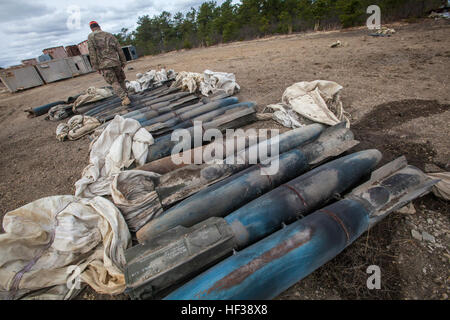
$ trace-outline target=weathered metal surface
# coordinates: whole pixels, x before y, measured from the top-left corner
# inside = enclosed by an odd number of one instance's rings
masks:
[[[106,99],[99,102],[93,104],[91,109],[85,113],[86,115],[91,116],[95,116],[101,112],[102,111],[108,108],[112,108],[116,105],[120,104],[121,102],[120,97],[119,99],[116,95]]]
[[[193,117],[216,109],[222,107],[238,103],[240,101],[235,97],[230,97],[232,98],[227,98],[205,104],[196,108],[189,107],[182,108],[175,112],[176,111],[169,112],[165,114],[152,118],[142,122],[141,121],[141,126],[146,127],[159,122],[164,122],[172,118],[180,118],[181,121],[188,119],[189,116]],[[186,113],[185,118],[181,118],[185,112]]]
[[[150,119],[151,113],[147,112],[154,112],[153,116],[156,116],[165,112],[168,112],[186,103],[195,101],[199,99],[196,95],[189,95],[173,102],[167,101],[155,104],[150,106],[135,110],[123,115],[123,117],[128,118],[133,118],[138,119],[139,117],[143,117],[146,119]]]
[[[80,55],[76,55],[78,56],[72,56],[68,58],[67,59],[67,60],[72,71],[72,75],[78,75],[85,74],[89,73],[93,71],[91,66],[86,64],[86,60]]]
[[[234,164],[213,164],[202,167],[193,165],[179,169],[172,176],[166,175],[161,178],[161,181],[168,177],[158,190],[163,207],[166,208],[195,193],[207,186],[222,180],[229,176],[245,169],[251,165],[247,163],[243,164],[236,163]],[[298,146],[317,137],[320,133],[323,127],[319,125],[312,125],[307,127],[299,129],[296,136],[286,135],[286,139],[296,139]],[[273,139],[259,143],[260,146],[273,145]],[[186,173],[184,181],[181,180],[175,175],[180,172],[182,177]],[[276,141],[284,141],[284,134],[279,137],[276,137]],[[279,153],[286,151],[282,147],[283,143],[280,143]],[[256,163],[261,163],[259,156]]]
[[[127,285],[126,292],[134,299],[148,299],[153,298],[164,290],[200,273],[203,267],[213,264],[227,256],[234,246],[233,236],[230,228],[222,219],[212,218],[189,229],[181,227],[175,228],[166,233],[151,239],[147,242],[133,247],[126,251],[125,256],[127,263],[125,270],[125,277]],[[198,265],[197,261],[202,261],[202,265]]]
[[[116,114],[121,114],[125,118],[131,118],[136,120],[142,123],[152,118],[168,113],[172,111],[176,111],[177,109],[189,106],[194,107],[204,105],[196,102],[200,99],[196,95],[191,95],[175,101],[174,102],[170,101],[161,102],[151,106],[140,109],[130,112],[128,112],[128,108],[123,106],[112,110],[107,110],[96,117],[101,121],[107,121],[113,119]]]
[[[263,137],[254,136],[244,131],[245,143],[241,144],[236,143],[236,136],[230,139],[226,139],[221,142],[213,142],[209,144],[185,151],[179,154],[184,159],[190,159],[190,162],[188,161],[178,164],[174,163],[171,156],[156,160],[137,168],[137,170],[141,170],[155,172],[161,174],[165,174],[175,170],[181,167],[187,166],[195,161],[194,155],[198,152],[202,154],[207,146],[214,149],[214,156],[217,157],[219,148],[221,148],[222,159],[246,148],[256,143],[263,141]],[[205,164],[205,161],[201,162]]]
[[[107,107],[103,106],[96,111],[96,117],[100,118],[102,117],[106,117],[110,120],[114,117],[108,117],[108,116],[121,113],[123,115],[128,113],[134,111],[150,106],[154,106],[163,102],[167,102],[169,104],[177,100],[189,95],[189,93],[183,92],[167,94],[167,91],[172,89],[170,88],[162,92],[157,93],[150,91],[142,95],[138,94],[133,96],[133,99],[130,98],[132,104],[126,107],[121,105],[121,101]],[[165,106],[168,104],[162,104]]]
[[[181,122],[170,127],[167,126],[171,124],[169,119],[167,124],[159,125],[162,128],[158,128],[157,125],[148,127],[146,128],[150,131],[151,130],[152,134],[159,135],[167,134],[168,132],[173,131],[179,129],[186,129],[191,127],[195,121],[209,122],[214,120],[219,116],[225,116],[234,113],[238,112],[243,109],[251,107],[254,107],[254,103],[250,102],[245,102],[243,103],[235,104],[230,106],[224,107],[196,116],[195,117]],[[193,107],[203,106],[199,103]],[[216,101],[215,99],[211,101]]]
[[[29,109],[23,110],[28,113],[28,117],[36,117],[45,114],[53,107],[57,105],[64,104],[65,104],[65,101],[59,101],[55,102],[47,104],[37,107]]]
[[[153,136],[157,136],[162,135],[177,129],[187,128],[193,125],[194,121],[199,121],[206,122],[214,120],[216,117],[236,112],[240,109],[248,108],[252,108],[257,105],[253,102],[244,102],[221,107],[220,107],[208,112],[204,112],[202,109],[203,106],[197,106],[193,108],[188,112],[181,113],[177,110],[173,112],[178,115],[162,123],[158,123],[146,128]]]
[[[117,96],[113,96],[107,100],[97,103],[94,109],[90,110],[87,115],[100,117],[104,112],[113,112],[115,109],[122,108],[121,101]],[[152,88],[140,94],[131,95],[130,98],[132,105],[128,106],[127,110],[131,111],[131,109],[141,108],[143,106],[139,106],[140,101],[148,97],[159,96],[163,92],[167,91],[169,88],[164,84],[159,87]]]
[[[438,182],[438,180],[432,179],[414,166],[409,166],[405,158],[401,157],[377,170],[372,174],[371,178],[368,182],[353,190],[348,198],[357,200],[363,202],[370,212],[370,228],[377,223],[390,213],[399,209],[414,199],[420,197],[429,192],[432,186]]]
[[[224,218],[232,232],[234,248],[243,248],[281,228],[281,224],[291,222],[300,217],[308,214],[318,207],[322,206],[336,194],[345,190],[359,182],[361,178],[372,170],[381,158],[380,152],[374,150],[369,150],[344,157],[321,166],[265,194],[240,208]],[[208,258],[189,252],[184,255],[178,257],[172,262],[184,270],[181,266],[185,264],[188,271],[193,265],[198,269],[202,269],[212,262]],[[221,201],[225,203],[234,203],[242,199],[241,176],[233,180],[235,184],[231,186],[223,193],[213,187],[206,191],[219,194],[230,201]],[[209,248],[210,253],[216,252],[215,256],[224,257],[232,253],[233,247],[229,246],[225,248],[218,244],[211,244]],[[201,238],[200,226],[208,223],[208,219],[192,227],[190,235],[198,234],[197,238]],[[254,176],[252,183],[245,189],[253,191],[265,180],[258,180],[258,176]],[[165,246],[167,250],[175,244],[181,241],[184,235],[172,235],[172,242],[168,242]],[[185,279],[189,275],[177,272],[178,280]],[[167,272],[171,272],[172,265],[162,265]],[[147,239],[145,243],[153,243],[158,236]],[[176,285],[166,278],[165,286]],[[166,232],[158,234],[168,240]],[[135,268],[136,263],[127,263],[129,267]],[[324,181],[327,176],[331,176],[331,181]],[[212,208],[210,199],[204,199]],[[207,209],[203,218],[209,218]],[[281,181],[275,181],[276,177],[271,177],[277,185]],[[152,260],[148,259],[146,264],[152,264]],[[307,163],[303,157],[304,164],[307,168]],[[182,218],[180,224],[185,225]],[[291,169],[289,165],[284,170]],[[343,183],[338,183],[340,178]],[[141,264],[136,268],[142,268]],[[230,195],[230,191],[235,193]],[[214,221],[219,221],[216,217]]]
[[[226,300],[241,299],[269,299],[275,297],[295,283],[338,254],[349,244],[366,230],[368,223],[367,211],[360,204],[346,201],[327,207],[327,211],[333,212],[334,217],[324,212],[318,211],[288,226],[230,257],[193,279],[185,285],[169,294],[165,299],[222,299]],[[338,219],[347,213],[348,218],[344,221]],[[343,226],[347,229],[347,233],[343,230]]]
[[[195,194],[166,211],[161,217],[150,222],[139,231],[137,235],[139,241],[144,241],[148,236],[163,232],[177,225],[191,226],[211,216],[223,217],[239,207],[281,184],[290,180],[299,175],[316,163],[316,159],[323,157],[315,151],[320,148],[323,153],[334,154],[329,149],[344,151],[340,144],[346,145],[350,148],[355,145],[351,131],[340,125],[328,128],[314,141],[301,147],[301,144],[316,136],[324,128],[319,125],[313,125],[312,129],[318,131],[310,131],[309,136],[305,134],[299,136],[299,133],[306,133],[304,128],[293,130],[296,136],[289,132],[281,136],[280,141],[282,155],[279,164],[279,171],[277,175],[268,177],[260,174],[261,167],[256,166],[215,184]],[[161,197],[166,194],[170,197],[179,197],[176,192],[181,192],[184,188],[193,191],[193,182],[203,181],[201,173],[196,181],[191,171],[189,182],[186,187],[180,182],[176,180],[172,183],[165,184],[166,188],[161,190]],[[207,172],[211,166],[195,166],[199,173]],[[230,167],[237,172],[246,166],[235,166]],[[299,149],[291,151],[288,155],[282,153],[294,147],[299,147]],[[327,137],[330,143],[323,145],[323,137]],[[223,201],[224,197],[233,201]],[[293,145],[292,141],[296,141],[297,145]],[[224,171],[220,175],[225,176]],[[214,202],[214,206],[209,205]],[[213,169],[218,166],[212,166]]]
[[[203,129],[215,128],[221,131],[225,131],[227,129],[238,128],[253,122],[256,121],[256,110],[253,108],[239,108],[235,112],[222,115],[211,121],[203,123]],[[171,141],[171,133],[157,138],[156,137],[155,142],[149,150],[147,157],[147,162],[151,162],[171,155],[172,149],[179,142],[175,141]],[[194,127],[186,128],[191,134],[192,140],[192,144],[193,146],[194,131]]]
[[[358,183],[361,179],[372,171],[381,159],[381,153],[377,150],[367,150],[349,155],[327,163],[296,178],[250,202],[228,215],[225,219],[232,228],[240,249],[263,238],[279,229],[283,223],[289,223],[306,215],[325,204],[337,194],[341,194]]]
[[[94,71],[90,62],[89,57],[87,54],[82,54],[81,57],[83,58],[84,62],[85,65],[89,73],[90,72],[94,72],[95,70]]]
[[[69,64],[67,59],[63,58],[61,59],[57,59],[37,64],[36,67],[39,73],[46,83],[49,83],[64,79],[70,78],[73,76],[72,69]]]
[[[81,54],[85,55],[89,55],[88,44],[87,45],[87,40],[86,40],[82,42],[81,42],[77,45]]]
[[[77,45],[68,45],[70,46],[66,46],[65,49],[68,56],[69,57],[80,56],[81,54],[81,53]]]
[[[47,48],[42,50],[43,54],[49,54],[52,58],[53,59],[60,59],[65,58],[67,57],[67,53],[62,45],[57,47]]]
[[[4,69],[0,70],[0,78],[3,84],[7,87],[10,92],[15,92],[21,90],[38,86],[45,84],[37,71],[34,66],[23,66],[21,67],[12,68]]]
[[[173,93],[169,93],[172,88],[171,88],[158,94],[153,95],[149,96],[145,96],[141,99],[137,105],[130,108],[130,111],[133,111],[159,102],[170,101],[175,101],[179,99],[187,96],[191,94],[188,92],[176,92],[180,90],[173,90],[174,92]]]
[[[21,63],[24,65],[30,66],[31,64],[31,66],[37,64],[38,62],[36,58],[31,58],[29,59],[21,60]]]
[[[131,45],[127,45],[129,46],[123,46],[122,49],[125,55],[127,61],[129,61],[133,60],[138,59],[138,55],[135,47]]]
[[[254,199],[277,186],[294,178],[309,168],[308,162],[302,152],[298,150],[288,153],[289,149],[300,146],[316,138],[323,131],[324,126],[314,124],[306,127],[293,130],[295,134],[288,132],[281,135],[275,139],[280,142],[280,157],[278,161],[278,170],[274,175],[268,176],[260,173],[265,168],[259,164],[243,170],[250,165],[231,164],[213,165],[191,165],[177,170],[168,175],[161,176],[161,186],[157,188],[161,201],[166,206],[175,203],[195,193],[196,194],[178,204],[165,212],[157,219],[151,221],[139,230],[137,237],[140,243],[150,236],[164,232],[178,225],[189,227],[212,216],[224,216],[249,201]],[[258,144],[270,145],[274,141],[268,140]],[[213,182],[217,182],[209,188],[204,189]],[[240,171],[239,175],[229,176]],[[223,201],[224,197],[230,201]]]
[[[168,295],[165,299],[271,299],[302,279],[333,258],[348,246],[372,225],[396,208],[405,204],[406,199],[411,200],[428,192],[436,181],[426,177],[420,170],[411,166],[392,172],[392,164],[389,164],[373,174],[371,181],[357,188],[345,199],[328,206],[302,219],[295,222],[219,263]]]

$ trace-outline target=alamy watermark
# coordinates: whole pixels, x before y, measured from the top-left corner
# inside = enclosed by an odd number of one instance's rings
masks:
[[[68,17],[66,21],[66,25],[69,30],[80,30],[81,28],[81,11],[79,6],[77,5],[72,5],[68,7],[66,11],[68,15]]]
[[[368,7],[366,13],[372,15],[367,19],[366,24],[369,30],[376,30],[381,29],[381,10],[379,6],[377,5],[372,5]]]
[[[366,273],[371,275],[368,278],[366,283],[369,290],[373,290],[375,289],[380,290],[381,288],[381,270],[379,266],[376,265],[372,265],[367,268]]]

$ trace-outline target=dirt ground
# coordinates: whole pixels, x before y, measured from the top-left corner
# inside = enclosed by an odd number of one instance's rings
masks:
[[[392,25],[398,32],[391,37],[370,37],[365,29],[279,36],[250,41],[144,57],[128,64],[127,78],[133,81],[136,73],[164,67],[180,71],[201,72],[206,69],[235,73],[241,88],[239,98],[243,101],[256,101],[260,110],[268,104],[279,102],[285,88],[296,82],[321,79],[335,81],[344,87],[342,94],[345,109],[350,114],[355,134],[361,143],[355,150],[377,148],[384,154],[383,164],[403,154],[410,163],[422,169],[438,168],[448,171],[450,167],[450,71],[450,22],[425,20],[418,23]],[[364,235],[337,257],[282,294],[278,299],[448,299],[450,288],[450,219],[449,203],[429,195],[414,202],[415,213],[395,213]],[[55,137],[55,130],[58,123],[45,121],[43,117],[29,119],[22,110],[75,95],[91,86],[104,86],[104,81],[99,74],[94,73],[13,94],[0,92],[0,216],[11,210],[42,197],[61,194],[73,194],[75,182],[88,162],[88,137],[72,142],[58,142]],[[369,290],[366,285],[367,276],[366,270],[371,264],[381,267],[381,290]],[[434,237],[434,242],[414,239],[411,233],[413,229],[419,232],[426,232]],[[87,290],[79,297],[84,299],[105,298]],[[278,127],[273,121],[257,123],[258,127]],[[344,46],[337,48],[329,48],[338,39]]]

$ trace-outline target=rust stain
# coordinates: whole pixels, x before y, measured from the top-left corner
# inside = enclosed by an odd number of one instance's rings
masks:
[[[268,178],[270,185],[271,186],[273,187],[272,178],[271,180],[270,175],[268,175],[266,170],[258,163],[257,165],[260,169],[262,171],[267,174],[264,175]]]
[[[322,212],[326,214],[336,221],[341,226],[344,231],[346,235],[347,240],[347,244],[350,240],[350,236],[348,231],[343,222],[337,215],[332,212],[328,210],[323,209],[319,211]]]
[[[293,187],[287,184],[283,184],[285,185],[281,185],[291,190],[292,191],[299,197],[303,204],[305,208],[307,208],[307,204],[305,200],[301,195],[300,192]]]
[[[313,232],[310,228],[297,232],[293,235],[273,248],[253,259],[248,263],[235,270],[215,283],[211,288],[207,290],[208,294],[215,290],[225,290],[237,285],[244,281],[248,277],[272,261],[282,257],[291,251],[305,244],[310,241]]]

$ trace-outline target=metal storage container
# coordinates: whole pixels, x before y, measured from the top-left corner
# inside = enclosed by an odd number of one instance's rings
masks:
[[[131,45],[127,46],[121,47],[125,55],[127,61],[134,60],[138,58],[137,52],[135,47]]]
[[[81,42],[77,45],[79,50],[82,55],[89,54],[88,46],[87,41],[86,39],[85,41]]]
[[[45,82],[49,83],[64,79],[70,78],[74,75],[73,71],[75,68],[73,61],[69,58],[65,58],[63,59],[57,59],[37,64],[35,67],[38,69],[39,73]],[[70,61],[72,63],[72,67],[70,63]]]
[[[26,59],[21,61],[23,65],[34,65],[38,63],[37,59],[35,58],[29,58],[31,59]]]
[[[93,71],[88,59],[84,56],[79,55],[73,57],[67,58],[68,63],[72,70],[72,75],[75,76],[89,73]]]
[[[44,83],[34,66],[20,66],[22,67],[17,67],[5,69],[0,70],[0,78],[10,92],[16,92],[16,91],[43,85]]]
[[[38,58],[38,61],[41,62],[49,61],[52,60],[51,56],[48,54],[42,54],[44,55],[40,55]]]
[[[66,46],[65,49],[68,56],[68,57],[72,57],[81,55],[80,51],[77,45],[69,45],[71,46]]]
[[[82,57],[85,62],[85,64],[86,66],[89,71],[89,72],[93,72],[95,71],[92,67],[90,60],[90,58],[88,54],[83,54]]]
[[[49,54],[52,58],[53,59],[58,59],[67,57],[67,53],[62,45],[57,47],[47,48],[42,50],[43,54]]]

